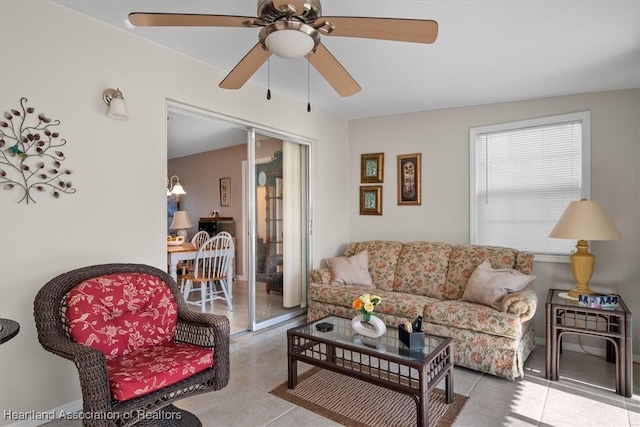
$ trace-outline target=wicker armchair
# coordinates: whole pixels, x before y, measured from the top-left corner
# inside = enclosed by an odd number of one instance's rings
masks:
[[[137,426],[202,425],[195,415],[172,406],[171,402],[196,394],[221,389],[228,384],[230,374],[229,357],[229,321],[225,316],[192,312],[187,307],[174,280],[162,270],[142,264],[105,264],[81,268],[62,274],[48,282],[37,294],[34,303],[34,314],[39,341],[46,350],[73,361],[78,370],[83,400],[83,422],[85,426],[114,427]],[[76,342],[70,338],[70,325],[67,319],[68,293],[79,284],[98,277],[116,274],[137,274],[149,274],[169,287],[177,305],[177,322],[172,340],[178,345],[188,343],[213,350],[213,365],[181,381],[140,396],[121,401],[115,399],[110,389],[107,365],[107,356],[100,350]]]

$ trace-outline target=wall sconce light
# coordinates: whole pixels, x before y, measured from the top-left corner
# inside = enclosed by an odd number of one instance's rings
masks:
[[[109,106],[109,110],[107,114],[108,117],[119,120],[124,120],[128,119],[126,104],[123,98],[122,92],[118,89],[113,89],[109,88],[104,91],[102,95],[103,101]]]
[[[167,196],[174,195],[181,195],[186,194],[186,192],[181,184],[177,175],[173,175],[170,179],[167,180]]]

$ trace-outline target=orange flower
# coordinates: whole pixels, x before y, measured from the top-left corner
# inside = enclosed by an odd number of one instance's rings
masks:
[[[359,311],[363,308],[364,304],[360,299],[355,299],[352,303],[352,308],[357,311]]]

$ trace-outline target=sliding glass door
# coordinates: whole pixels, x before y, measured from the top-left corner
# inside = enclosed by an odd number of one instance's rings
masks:
[[[309,214],[308,181],[309,146],[303,143],[290,141],[278,135],[267,135],[253,131],[253,140],[248,145],[254,147],[254,167],[250,169],[254,176],[247,178],[253,184],[254,214],[251,223],[255,224],[253,232],[253,241],[254,247],[252,251],[254,271],[250,275],[250,288],[252,292],[253,316],[251,320],[252,329],[259,329],[302,314],[306,306],[306,286],[309,270]]]

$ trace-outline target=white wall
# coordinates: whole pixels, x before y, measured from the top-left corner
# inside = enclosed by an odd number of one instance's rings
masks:
[[[595,273],[590,283],[595,291],[619,293],[634,314],[633,337],[634,355],[640,355],[640,331],[638,320],[640,311],[640,89],[627,90],[558,97],[358,120],[350,122],[350,209],[350,241],[374,239],[394,239],[402,241],[427,240],[455,243],[469,243],[469,128],[479,126],[587,110],[591,110],[591,196],[601,204],[623,237],[620,241],[592,242],[591,248],[596,257]],[[360,216],[358,207],[360,154],[385,152],[383,199],[383,216]],[[534,286],[540,302],[534,321],[536,338],[544,338],[544,306],[549,288],[570,289],[574,286],[569,264],[536,262],[533,270],[537,277]],[[422,153],[422,206],[396,206],[397,155]]]
[[[347,193],[335,190],[346,187],[347,153],[348,123],[317,110],[307,113],[304,105],[280,96],[265,101],[264,89],[249,85],[238,91],[225,91],[216,86],[226,73],[45,1],[21,1],[1,0],[0,7],[0,109],[3,113],[19,106],[20,97],[27,97],[29,106],[62,123],[58,129],[67,142],[65,166],[73,170],[72,180],[78,193],[55,199],[49,194],[36,194],[36,204],[18,204],[19,192],[0,189],[0,317],[17,320],[22,328],[16,338],[0,346],[0,411],[49,410],[80,398],[77,372],[72,363],[43,350],[37,340],[33,318],[33,299],[38,290],[51,278],[71,269],[92,264],[118,262],[139,262],[165,268],[167,154],[166,149],[166,100],[170,99],[256,123],[265,127],[314,139],[314,165],[317,171],[332,169],[332,174],[315,180],[314,263],[333,254],[347,235]],[[101,98],[102,90],[118,86],[123,92],[130,114],[129,121],[116,121],[105,117],[106,107]],[[1,418],[0,426],[10,422]]]

